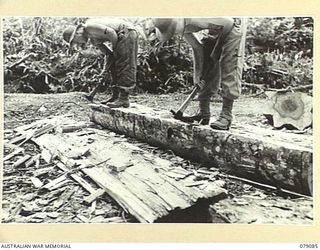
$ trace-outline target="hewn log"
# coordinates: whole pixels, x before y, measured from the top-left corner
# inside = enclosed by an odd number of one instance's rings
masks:
[[[106,106],[91,104],[93,110],[91,117],[92,121],[110,130],[127,135],[148,143],[170,149],[181,156],[213,166],[219,167],[232,174],[297,192],[307,194],[312,194],[312,136],[286,134],[279,131],[274,131],[267,129],[243,126],[239,128],[233,126],[230,131],[219,131],[211,129],[209,126],[200,126],[187,124],[173,119],[168,112],[161,112],[132,103],[131,108],[123,109],[111,109]]]

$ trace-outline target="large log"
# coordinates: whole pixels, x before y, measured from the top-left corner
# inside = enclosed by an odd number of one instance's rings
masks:
[[[223,169],[229,173],[282,188],[309,195],[312,194],[312,136],[288,134],[278,131],[273,131],[269,129],[257,128],[253,126],[233,126],[230,131],[219,131],[211,129],[209,126],[201,126],[183,123],[172,118],[169,112],[156,110],[132,103],[131,108],[123,109],[111,109],[104,105],[96,104],[92,104],[91,120],[110,130],[130,136],[142,141],[172,150],[178,155]]]

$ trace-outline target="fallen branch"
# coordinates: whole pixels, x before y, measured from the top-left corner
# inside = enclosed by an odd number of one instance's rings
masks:
[[[311,84],[307,85],[294,87],[288,86],[287,88],[281,89],[277,89],[271,88],[265,90],[280,92],[287,92],[292,91],[292,92],[300,90],[308,89],[312,89],[313,88],[313,84]]]
[[[312,89],[313,88],[313,84],[309,84],[307,85],[294,87],[288,86],[287,88],[281,89],[271,88],[267,88],[261,84],[258,84],[248,83],[245,82],[241,84],[243,86],[256,88],[260,90],[259,92],[248,96],[251,97],[255,97],[263,94],[267,91],[282,92],[291,92],[308,89]]]
[[[11,69],[16,66],[23,62],[24,61],[31,56],[35,57],[36,55],[37,57],[37,54],[32,52],[32,53],[29,54],[25,56],[16,62],[9,66],[7,67],[10,69]]]

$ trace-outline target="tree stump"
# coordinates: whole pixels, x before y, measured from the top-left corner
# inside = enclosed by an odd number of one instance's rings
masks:
[[[312,125],[312,97],[304,93],[298,92],[283,93],[279,92],[276,92],[269,95],[270,99],[269,105],[266,108],[265,116],[268,120],[271,125],[276,128],[280,128],[285,127],[289,129],[297,129],[302,130]]]

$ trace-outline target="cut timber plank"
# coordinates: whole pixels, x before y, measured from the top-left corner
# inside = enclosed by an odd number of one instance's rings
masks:
[[[45,134],[37,138],[31,139],[42,148],[54,153],[59,160],[69,169],[75,166],[91,166],[86,168],[79,167],[79,170],[89,177],[102,189],[118,203],[126,211],[135,217],[141,222],[151,223],[177,209],[185,209],[192,206],[201,198],[211,198],[220,199],[225,196],[226,190],[212,182],[210,188],[186,187],[184,182],[190,182],[196,176],[190,175],[184,180],[176,180],[167,176],[166,173],[175,167],[171,161],[160,158],[134,144],[127,142],[125,138],[121,138],[121,143],[118,143],[119,139],[112,133],[95,129],[91,129],[96,133],[89,135],[78,136],[76,132],[51,134]],[[92,138],[90,145],[90,154],[78,159],[73,159],[66,157],[79,148],[85,148],[88,144],[88,137]],[[112,170],[114,166],[119,166],[129,161],[132,165],[118,172]],[[105,158],[111,158],[106,162]]]
[[[172,150],[177,154],[190,159],[215,166],[219,167],[232,174],[273,185],[277,187],[286,189],[306,194],[312,194],[312,159],[313,155],[312,142],[312,136],[302,136],[283,133],[276,131],[273,135],[272,130],[259,128],[247,127],[243,125],[238,129],[236,125],[232,127],[230,131],[219,131],[211,129],[209,126],[198,126],[184,123],[175,119],[166,111],[161,112],[138,104],[132,104],[130,108],[111,109],[104,105],[92,104],[91,120],[100,125],[115,132],[124,134],[145,142]]]

